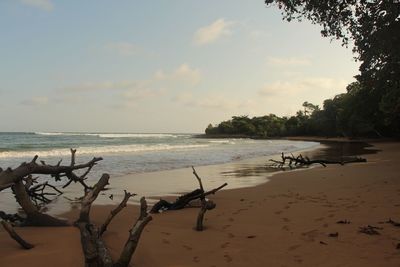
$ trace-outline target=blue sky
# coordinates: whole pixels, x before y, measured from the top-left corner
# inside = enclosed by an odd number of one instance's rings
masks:
[[[223,0],[215,1],[195,1],[181,0],[165,1],[47,0],[5,0],[0,2],[0,104],[1,131],[80,131],[103,132],[202,132],[209,123],[217,123],[234,115],[246,115],[253,116],[274,113],[278,115],[292,115],[307,101],[322,105],[323,100],[345,91],[345,87],[358,72],[358,64],[354,62],[351,50],[341,47],[340,42],[322,38],[319,32],[320,28],[305,21],[288,23],[283,20],[276,7],[265,7],[262,1]]]

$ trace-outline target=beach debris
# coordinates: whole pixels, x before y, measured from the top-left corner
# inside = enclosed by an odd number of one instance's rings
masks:
[[[399,242],[396,246],[396,249],[400,249],[400,244]]]
[[[339,235],[339,233],[337,232],[333,233],[331,233],[327,236],[332,237],[338,237]]]
[[[15,225],[16,223],[20,223],[24,222],[25,218],[24,218],[17,214],[8,214],[3,211],[0,211],[0,218],[6,221],[11,222]]]
[[[327,245],[327,243],[323,241],[318,242],[323,245]]]
[[[106,231],[109,224],[112,220],[121,210],[127,206],[127,203],[130,197],[136,196],[138,194],[131,193],[124,190],[124,197],[120,204],[114,209],[112,210],[106,220],[102,225],[99,230],[99,234],[100,236]]]
[[[13,239],[18,243],[25,249],[30,249],[34,247],[34,246],[26,241],[16,233],[14,229],[11,224],[5,221],[1,221],[1,223],[3,227],[10,236]]]
[[[109,197],[109,199],[113,200],[113,194],[110,194]]]
[[[229,184],[225,183],[220,186],[209,191],[205,192],[201,187],[183,195],[177,198],[174,202],[170,202],[163,199],[161,199],[156,203],[155,203],[150,211],[150,213],[158,213],[162,211],[171,210],[177,210],[182,209],[189,206],[194,201],[200,199],[201,201],[201,197],[205,197],[209,195],[214,194],[218,191]]]
[[[380,235],[380,233],[376,230],[381,230],[384,228],[372,226],[370,225],[366,225],[368,226],[359,227],[359,232],[362,233],[370,235]]]
[[[113,209],[103,225],[99,229],[95,224],[90,221],[90,211],[92,204],[96,199],[101,191],[108,185],[110,176],[105,173],[101,177],[97,183],[87,191],[81,203],[81,208],[79,218],[74,224],[80,230],[82,247],[84,253],[86,266],[128,266],[132,256],[136,248],[142,232],[144,228],[153,218],[147,213],[147,203],[144,197],[141,198],[140,203],[140,213],[139,217],[129,232],[128,238],[123,248],[119,258],[116,262],[113,261],[109,252],[104,242],[101,238],[102,234],[106,231],[108,225],[112,220],[126,205],[128,199],[135,195],[126,191],[123,199],[119,205],[114,209]]]
[[[247,236],[248,239],[252,239],[256,237],[256,235],[251,235]]]
[[[312,160],[308,157],[307,156],[303,157],[303,156],[304,155],[300,154],[296,157],[291,153],[289,157],[282,152],[281,155],[281,160],[276,160],[272,159],[268,160],[273,163],[269,165],[266,166],[269,167],[277,168],[281,169],[285,169],[285,167],[289,167],[291,169],[296,168],[307,167],[313,164],[319,164],[325,167],[326,167],[327,164],[340,164],[342,165],[350,163],[360,162],[364,162],[368,161],[364,158],[358,157],[347,158],[347,159],[334,160],[316,159]]]
[[[47,175],[51,177],[56,181],[60,181],[67,178],[67,183],[63,185],[63,189],[73,182],[82,184],[85,193],[91,188],[85,183],[86,177],[91,170],[102,158],[94,158],[88,162],[83,164],[75,164],[75,158],[76,150],[71,148],[71,160],[69,165],[61,165],[61,159],[56,165],[50,165],[43,161],[37,162],[39,156],[36,154],[30,162],[24,162],[14,169],[10,168],[0,171],[0,191],[11,187],[16,199],[26,215],[23,225],[36,226],[66,226],[70,224],[66,221],[40,212],[40,204],[47,204],[50,200],[47,196],[63,194],[56,186],[51,185],[48,181],[42,184],[34,185],[37,181],[38,177],[32,177],[35,175]],[[82,175],[78,175],[74,172],[78,170],[85,170]],[[55,192],[45,192],[45,188],[50,188]]]
[[[350,221],[345,219],[346,220],[340,220],[335,223],[339,224],[350,224],[351,222]]]
[[[204,227],[203,226],[203,222],[205,213],[207,210],[211,210],[215,208],[217,206],[216,205],[213,201],[205,199],[205,193],[201,178],[199,176],[196,171],[194,167],[192,166],[193,173],[196,178],[198,181],[200,189],[202,193],[200,197],[200,198],[202,205],[197,218],[196,225],[196,230],[199,231],[203,231]]]
[[[390,217],[388,221],[386,221],[386,223],[391,224],[396,227],[400,227],[400,223],[398,222],[393,221]]]

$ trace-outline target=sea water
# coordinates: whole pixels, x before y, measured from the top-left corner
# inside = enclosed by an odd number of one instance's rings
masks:
[[[271,155],[283,152],[291,152],[306,149],[318,145],[318,143],[312,142],[280,140],[226,139],[218,139],[198,138],[196,134],[146,133],[79,133],[57,132],[24,132],[20,133],[0,133],[0,166],[4,169],[8,167],[15,168],[22,162],[31,160],[35,155],[39,155],[39,160],[43,160],[48,164],[55,164],[62,158],[62,164],[68,165],[70,161],[70,148],[77,149],[76,156],[77,163],[83,163],[94,157],[104,157],[102,161],[92,171],[90,177],[98,177],[101,173],[106,172],[113,176],[121,176],[129,174],[184,168],[190,166],[198,166],[225,163],[238,160]]]
[[[70,148],[77,149],[76,156],[76,164],[84,163],[95,157],[104,158],[91,171],[86,182],[90,185],[96,183],[102,173],[109,173],[112,179],[108,192],[100,195],[96,200],[96,204],[110,204],[114,205],[122,199],[124,189],[136,193],[140,196],[146,196],[150,202],[156,201],[159,196],[174,195],[192,190],[198,186],[196,181],[192,176],[191,169],[183,169],[194,165],[202,177],[205,188],[209,189],[217,187],[224,183],[228,183],[227,189],[253,186],[267,181],[268,174],[265,165],[269,157],[277,154],[309,149],[320,144],[315,142],[280,140],[224,139],[214,139],[200,138],[195,134],[178,134],[162,133],[158,134],[134,133],[104,133],[26,132],[24,133],[0,133],[0,167],[4,169],[8,167],[14,168],[19,166],[22,162],[30,162],[35,155],[39,156],[37,162],[43,161],[47,164],[55,165],[61,158],[64,165],[69,165],[71,156]],[[76,208],[73,200],[83,194],[82,187],[78,184],[73,184],[63,189],[64,195],[51,197],[52,202],[46,206],[46,211],[55,214],[60,214],[72,208]],[[0,191],[0,210],[11,213],[18,212],[18,207],[10,189]],[[66,183],[65,178],[58,182],[47,176],[39,177],[39,183],[47,181],[56,186],[60,187]],[[134,204],[139,198],[130,199]],[[84,170],[75,172],[81,174]]]

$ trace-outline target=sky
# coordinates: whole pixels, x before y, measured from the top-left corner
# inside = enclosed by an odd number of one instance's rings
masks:
[[[266,7],[262,0],[245,1],[241,0],[164,0],[144,1],[122,0],[118,1],[100,0],[1,0],[0,8],[0,131],[136,132],[141,133],[165,132],[182,133],[202,133],[209,123],[215,124],[239,115],[258,116],[273,113],[280,116],[293,116],[305,100],[322,106],[323,100],[344,92],[347,84],[353,81],[358,72],[358,63],[354,61],[351,49],[342,47],[340,41],[320,37],[320,26],[311,24],[306,21],[289,23],[283,20],[279,10],[275,7]]]

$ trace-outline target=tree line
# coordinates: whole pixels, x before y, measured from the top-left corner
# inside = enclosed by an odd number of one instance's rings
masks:
[[[323,102],[322,108],[309,102],[304,102],[301,110],[297,111],[296,115],[290,117],[286,116],[280,117],[274,114],[256,117],[240,116],[233,116],[232,119],[224,121],[214,126],[210,124],[205,131],[206,135],[210,136],[217,135],[237,135],[258,138],[264,138],[288,136],[305,136],[309,135],[320,136],[367,137],[388,137],[399,136],[400,131],[398,121],[392,120],[393,114],[386,114],[379,106],[385,103],[385,99],[374,99],[364,87],[358,82],[354,82],[347,86],[347,92],[337,95],[332,99],[328,99]]]
[[[294,135],[313,135],[336,136],[378,136],[400,137],[400,3],[396,0],[354,0],[344,1],[328,0],[324,1],[316,0],[265,0],[266,7],[276,7],[281,10],[284,20],[289,21],[306,19],[322,27],[321,36],[341,40],[344,46],[352,45],[355,60],[360,62],[359,73],[356,77],[356,81],[347,86],[347,92],[324,101],[322,109],[307,102],[303,104],[304,110],[297,112],[296,116],[286,117],[279,117],[272,114],[260,117],[249,118],[245,116],[235,117],[216,126],[209,125],[205,134],[240,134],[261,137],[268,137]]]

